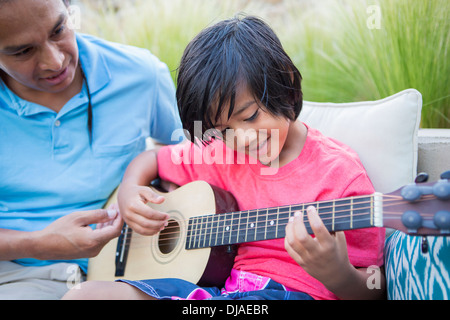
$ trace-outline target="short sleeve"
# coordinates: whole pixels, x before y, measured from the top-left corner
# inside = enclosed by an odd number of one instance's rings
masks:
[[[157,60],[156,67],[156,83],[155,90],[151,93],[155,95],[154,99],[154,103],[152,107],[151,120],[150,136],[158,142],[164,144],[172,144],[180,142],[183,138],[183,132],[175,95],[175,87],[168,68],[165,64]]]
[[[176,145],[163,147],[158,151],[157,160],[159,177],[164,180],[170,181],[178,185],[183,185],[196,179],[196,175],[191,165],[190,156],[191,149],[189,140]]]

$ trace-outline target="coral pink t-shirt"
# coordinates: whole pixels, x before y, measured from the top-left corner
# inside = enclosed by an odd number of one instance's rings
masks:
[[[246,210],[335,199],[352,196],[373,194],[374,190],[364,168],[355,152],[340,142],[322,135],[318,130],[308,127],[307,139],[299,157],[275,171],[268,171],[266,167],[252,158],[245,157],[229,149],[222,142],[217,141],[205,147],[200,147],[189,142],[175,146],[162,147],[158,154],[158,169],[161,179],[171,181],[179,185],[183,185],[196,180],[202,180],[228,191],[236,198],[240,210]],[[335,295],[329,291],[318,281],[305,272],[287,253],[284,246],[284,239],[276,239],[240,244],[235,260],[234,269],[272,278],[292,290],[305,292],[316,299],[337,299]],[[369,228],[345,231],[350,262],[357,267],[381,266],[383,262],[383,252],[385,232],[384,228]]]

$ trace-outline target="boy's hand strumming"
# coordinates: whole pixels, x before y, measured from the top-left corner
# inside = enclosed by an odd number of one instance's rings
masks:
[[[167,226],[169,215],[166,213],[158,211],[145,204],[148,202],[158,204],[162,203],[165,199],[164,197],[157,194],[149,187],[130,184],[122,184],[119,189],[118,196],[118,203],[120,212],[125,222],[136,232],[140,234],[149,236],[155,234]]]

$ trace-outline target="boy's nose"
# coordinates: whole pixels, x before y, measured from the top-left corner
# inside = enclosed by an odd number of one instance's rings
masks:
[[[256,130],[252,129],[238,129],[234,131],[235,142],[239,148],[243,148],[247,147],[253,143],[257,141],[257,134]]]

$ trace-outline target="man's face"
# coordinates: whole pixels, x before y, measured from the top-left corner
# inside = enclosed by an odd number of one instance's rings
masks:
[[[74,31],[70,28],[67,8],[61,0],[12,0],[1,5],[0,16],[0,68],[3,72],[3,79],[19,96],[21,90],[34,90],[52,93],[58,93],[68,88],[72,83],[75,76],[78,64],[78,50]]]

